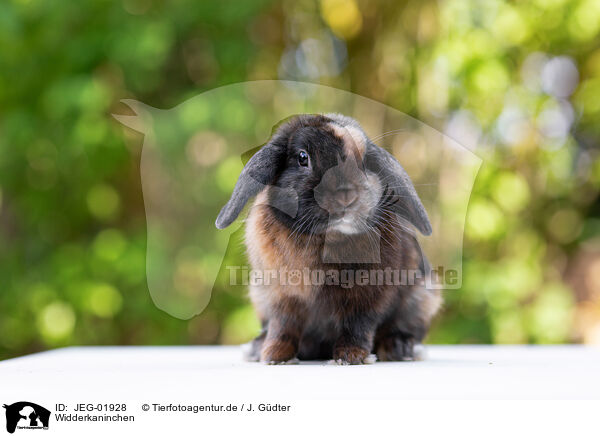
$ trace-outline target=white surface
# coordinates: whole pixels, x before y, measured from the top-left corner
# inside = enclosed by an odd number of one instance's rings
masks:
[[[377,363],[363,366],[338,366],[316,363],[285,366],[272,366],[243,362],[240,347],[80,347],[57,350],[0,362],[0,404],[30,401],[51,409],[53,414],[47,435],[206,434],[300,434],[307,436],[336,433],[369,435],[386,434],[499,434],[598,434],[597,414],[600,409],[600,350],[578,346],[430,346],[426,362]],[[58,422],[55,417],[57,403],[66,404],[71,411],[78,403],[127,403],[127,414],[135,415],[135,422],[121,423]],[[143,412],[142,404],[183,405],[234,404],[238,407],[266,403],[290,406],[289,412]],[[4,414],[0,413],[0,426],[5,426]],[[29,434],[25,429],[14,434]]]
[[[3,391],[17,391],[29,384],[53,391],[86,392],[92,390],[98,394],[127,394],[133,389],[139,393],[174,392],[185,397],[189,388],[201,388],[206,398],[225,398],[262,395],[269,399],[355,399],[374,394],[378,399],[600,399],[600,349],[580,346],[429,346],[427,360],[420,362],[378,362],[374,365],[352,366],[327,365],[323,362],[308,362],[297,365],[283,365],[271,366],[243,361],[240,347],[206,347],[77,347],[51,351],[0,362],[0,378]]]

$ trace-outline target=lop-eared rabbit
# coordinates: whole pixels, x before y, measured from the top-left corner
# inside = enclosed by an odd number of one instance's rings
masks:
[[[343,364],[373,363],[375,356],[382,361],[413,360],[419,358],[422,342],[441,303],[440,292],[425,288],[423,279],[428,272],[429,266],[415,236],[415,229],[428,236],[432,230],[427,214],[408,175],[393,156],[372,142],[354,119],[338,114],[298,115],[283,123],[264,146],[248,161],[240,175],[231,197],[218,216],[216,226],[221,229],[231,225],[251,197],[257,197],[246,220],[246,245],[252,270],[280,272],[273,277],[250,287],[250,297],[263,327],[261,334],[252,342],[247,355],[248,359],[271,364],[323,359]]]

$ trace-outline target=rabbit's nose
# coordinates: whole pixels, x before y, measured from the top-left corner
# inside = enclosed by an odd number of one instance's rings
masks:
[[[358,196],[355,190],[350,188],[343,188],[336,191],[336,202],[341,206],[345,208],[349,207],[356,201]]]

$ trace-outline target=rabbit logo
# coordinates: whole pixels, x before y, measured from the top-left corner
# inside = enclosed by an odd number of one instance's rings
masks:
[[[2,405],[6,410],[6,429],[8,433],[14,433],[16,429],[48,429],[51,412],[42,406],[30,402],[22,401],[7,405]]]
[[[140,173],[147,229],[146,276],[151,298],[158,308],[179,319],[189,319],[202,312],[209,302],[217,280],[229,276],[228,267],[248,264],[242,241],[242,226],[217,218],[222,205],[227,203],[240,210],[224,209],[223,216],[245,218],[243,201],[227,201],[238,196],[256,197],[255,201],[264,201],[294,218],[298,210],[299,194],[292,189],[269,184],[265,175],[273,171],[272,165],[244,167],[251,155],[269,153],[268,147],[255,147],[267,143],[283,122],[300,113],[339,113],[351,115],[363,126],[368,137],[398,160],[409,175],[430,219],[432,228],[417,236],[433,270],[455,271],[457,279],[451,283],[431,284],[438,289],[457,289],[461,287],[462,241],[470,194],[482,161],[476,154],[440,132],[388,106],[348,92],[320,85],[287,81],[257,81],[232,84],[202,93],[170,109],[157,109],[134,100],[122,100],[131,112],[112,115],[122,124],[144,135],[140,159]],[[361,158],[342,163],[325,176],[320,188],[325,188],[341,174],[365,178]],[[353,250],[352,257],[341,261],[378,262],[376,246],[367,253]],[[344,216],[331,224],[344,231]],[[271,196],[256,196],[268,184]]]

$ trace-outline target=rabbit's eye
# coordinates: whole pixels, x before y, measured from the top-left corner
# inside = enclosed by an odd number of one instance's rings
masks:
[[[300,151],[298,157],[298,161],[299,165],[304,166],[308,166],[309,158],[308,154],[304,150]]]

